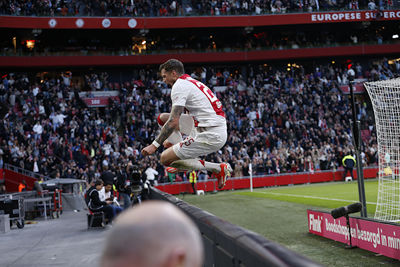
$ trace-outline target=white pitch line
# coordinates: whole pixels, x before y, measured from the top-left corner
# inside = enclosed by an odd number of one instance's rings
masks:
[[[320,199],[329,200],[345,202],[356,202],[356,200],[348,200],[342,199],[328,198],[322,197],[310,196],[304,195],[286,194],[282,193],[264,192],[258,192],[256,193],[271,194],[277,195],[290,196],[303,198]],[[365,202],[368,204],[372,204],[376,205],[378,203],[372,202]]]

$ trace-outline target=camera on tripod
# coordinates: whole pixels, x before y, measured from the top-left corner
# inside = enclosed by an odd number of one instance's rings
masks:
[[[128,172],[130,183],[130,188],[132,193],[131,197],[132,205],[139,204],[140,204],[142,200],[147,199],[149,194],[149,190],[148,186],[143,179],[142,173],[137,165],[133,165],[129,167]]]
[[[131,192],[135,194],[140,194],[142,190],[142,183],[141,176],[142,176],[138,166],[137,165],[133,165],[129,167],[129,173],[128,171],[129,177],[128,175],[130,182]]]

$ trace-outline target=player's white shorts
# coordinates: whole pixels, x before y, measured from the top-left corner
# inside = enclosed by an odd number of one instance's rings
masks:
[[[176,155],[181,159],[192,159],[212,153],[217,151],[222,148],[225,144],[227,139],[227,128],[224,124],[224,126],[208,127],[194,127],[190,135],[184,140],[172,146]]]
[[[194,127],[194,122],[192,117],[186,114],[182,114],[180,117],[179,124],[179,131],[176,131],[176,130],[169,136],[167,140],[172,144],[175,144],[180,142],[183,140],[182,135],[182,134],[186,134],[184,135],[189,136],[191,133]]]

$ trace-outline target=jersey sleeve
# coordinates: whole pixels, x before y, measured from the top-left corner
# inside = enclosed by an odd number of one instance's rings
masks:
[[[177,106],[185,106],[186,104],[187,99],[190,92],[189,87],[185,86],[185,83],[181,81],[174,83],[172,90],[171,89],[171,94],[172,106],[176,105]]]

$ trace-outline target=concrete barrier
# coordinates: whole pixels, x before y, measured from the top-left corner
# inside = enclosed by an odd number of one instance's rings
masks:
[[[205,260],[204,267],[220,266],[224,267],[229,266],[239,267],[284,266],[312,267],[321,266],[305,257],[295,253],[280,245],[268,240],[262,236],[258,234],[238,226],[232,224],[187,203],[173,196],[152,187],[151,195],[151,199],[155,199],[168,201],[182,209],[185,213],[189,215],[197,225],[202,235],[205,251]]]

